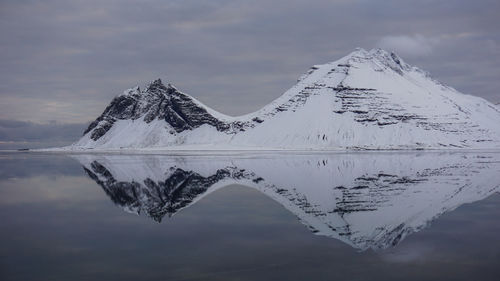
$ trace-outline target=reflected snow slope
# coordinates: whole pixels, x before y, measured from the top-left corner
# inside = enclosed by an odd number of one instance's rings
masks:
[[[469,203],[483,199],[500,189],[500,153],[454,152],[365,153],[314,155],[272,154],[237,156],[94,155],[75,155],[89,176],[104,189],[113,202],[128,212],[145,214],[157,221],[193,204],[213,191],[230,184],[239,184],[256,189],[272,198],[298,217],[300,221],[315,233],[338,239],[360,250],[373,249],[382,249],[397,245],[406,235],[418,231],[445,212],[450,211],[465,203]]]

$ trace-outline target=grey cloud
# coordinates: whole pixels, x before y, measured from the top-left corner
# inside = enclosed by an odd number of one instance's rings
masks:
[[[380,39],[377,45],[382,48],[391,51],[396,51],[399,55],[411,57],[418,57],[428,55],[432,53],[434,48],[441,41],[437,38],[428,38],[418,34],[411,36],[406,35],[394,36],[386,36]]]
[[[372,48],[389,36],[405,36],[419,43],[415,33],[424,38],[425,56],[400,54],[408,62],[430,72],[436,78],[463,92],[478,95],[495,102],[500,101],[499,87],[500,41],[500,25],[496,11],[500,10],[500,2],[487,0],[473,1],[456,0],[444,1],[290,1],[196,0],[174,1],[73,1],[49,0],[45,1],[1,1],[0,6],[0,57],[0,118],[44,122],[55,119],[63,123],[82,123],[93,119],[100,114],[112,97],[126,89],[137,85],[141,86],[156,78],[168,81],[214,108],[231,115],[237,115],[254,111],[277,97],[294,84],[296,79],[312,65],[335,60],[348,53],[356,47]],[[425,47],[429,39],[440,41]]]
[[[62,124],[55,121],[43,124],[13,120],[0,119],[0,149],[34,148],[48,146],[54,146],[67,145],[75,141],[81,136],[84,129],[88,124]]]

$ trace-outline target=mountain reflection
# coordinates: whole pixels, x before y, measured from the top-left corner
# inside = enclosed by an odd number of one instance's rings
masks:
[[[132,213],[143,213],[159,222],[166,215],[171,216],[181,209],[191,205],[213,191],[230,184],[238,184],[254,188],[275,200],[299,218],[301,222],[317,234],[338,239],[360,250],[373,249],[382,249],[397,245],[406,235],[418,231],[445,212],[450,211],[465,203],[469,203],[483,199],[500,189],[500,154],[493,153],[451,152],[444,153],[430,152],[420,153],[409,152],[405,153],[351,153],[299,155],[287,154],[232,156],[91,155],[78,155],[74,156],[83,166],[87,174],[100,185],[115,204]]]

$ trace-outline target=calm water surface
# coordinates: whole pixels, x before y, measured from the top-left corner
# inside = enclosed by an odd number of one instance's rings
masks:
[[[499,280],[500,269],[500,153],[407,153],[364,153],[300,155],[276,154],[217,156],[57,155],[13,153],[0,153],[0,280],[452,280]]]

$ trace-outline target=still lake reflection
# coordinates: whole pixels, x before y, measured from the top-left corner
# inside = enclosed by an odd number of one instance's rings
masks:
[[[497,280],[500,270],[500,153],[474,152],[362,152],[322,154],[254,154],[189,156],[173,155],[116,155],[107,154],[77,155],[6,153],[0,155],[0,214],[2,222],[0,233],[0,280],[271,280]]]

